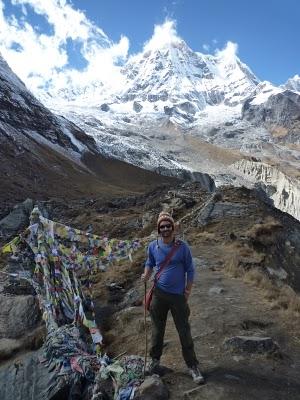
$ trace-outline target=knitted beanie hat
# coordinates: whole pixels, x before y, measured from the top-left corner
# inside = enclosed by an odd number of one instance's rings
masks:
[[[173,231],[175,225],[174,220],[170,214],[167,212],[164,211],[160,212],[157,222],[157,229],[159,233],[159,228],[162,221],[167,221],[172,225]]]

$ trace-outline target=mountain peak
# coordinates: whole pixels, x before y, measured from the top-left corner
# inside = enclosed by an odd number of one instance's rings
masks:
[[[287,80],[287,81],[282,87],[286,89],[292,90],[298,92],[300,92],[300,77],[297,73],[295,76]]]

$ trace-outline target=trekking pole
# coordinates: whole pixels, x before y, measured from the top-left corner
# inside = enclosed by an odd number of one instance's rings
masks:
[[[146,309],[146,299],[147,287],[147,283],[145,280],[144,285],[144,320],[145,338],[145,348],[144,363],[144,367],[143,372],[144,378],[145,380],[146,365],[147,361],[148,343],[147,327],[146,314],[147,310]]]

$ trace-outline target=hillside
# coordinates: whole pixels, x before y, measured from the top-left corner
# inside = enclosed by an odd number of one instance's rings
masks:
[[[174,179],[161,177],[154,173],[140,169],[121,161],[109,159],[100,153],[93,138],[87,136],[81,129],[62,117],[56,116],[40,103],[28,90],[24,84],[13,72],[0,54],[0,88],[1,92],[0,103],[0,160],[2,166],[0,172],[1,185],[0,202],[0,217],[6,214],[18,201],[23,201],[28,197],[38,200],[45,200],[51,198],[59,198],[65,201],[76,198],[89,198],[100,197],[107,198],[127,195],[131,193],[142,193],[151,188],[174,181]]]
[[[175,178],[164,177],[150,171],[144,170],[121,161],[109,159],[98,154],[94,154],[88,151],[83,156],[82,161],[73,160],[60,152],[54,150],[46,143],[42,143],[25,137],[21,139],[19,135],[12,139],[2,136],[0,140],[0,155],[2,166],[0,173],[1,184],[0,203],[0,216],[3,216],[12,209],[15,204],[29,197],[38,200],[46,200],[52,198],[56,198],[66,201],[74,199],[87,198],[93,199],[98,197],[105,198],[120,197],[136,193],[142,193],[152,188],[176,181]]]

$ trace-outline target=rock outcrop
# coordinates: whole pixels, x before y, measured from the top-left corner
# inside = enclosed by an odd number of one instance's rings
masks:
[[[300,221],[300,187],[299,183],[286,175],[277,168],[264,163],[246,160],[242,160],[233,164],[232,167],[234,170],[254,183],[262,183],[262,188],[273,203],[275,207],[291,215]]]
[[[297,93],[290,90],[286,90],[272,95],[264,102],[257,104],[252,97],[246,100],[242,108],[242,118],[257,126],[263,125],[271,130],[274,136],[276,141],[286,141],[292,143],[299,143],[300,119],[300,95]]]

